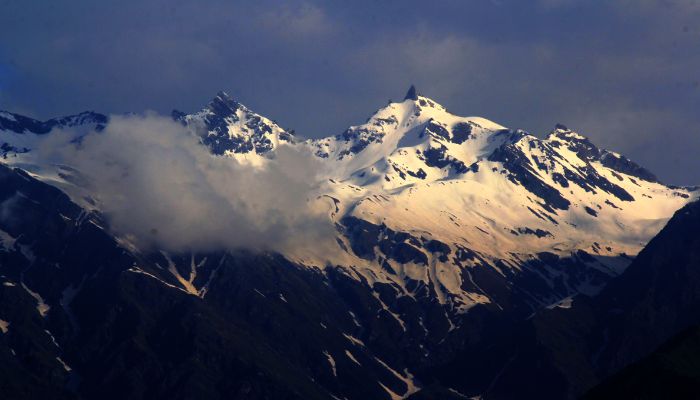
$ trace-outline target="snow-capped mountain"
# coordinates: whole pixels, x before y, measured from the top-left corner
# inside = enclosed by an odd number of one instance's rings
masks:
[[[477,302],[498,301],[473,278],[474,271],[487,266],[496,271],[495,276],[507,286],[529,274],[528,280],[540,281],[533,287],[548,287],[552,292],[527,291],[534,308],[581,291],[592,293],[599,289],[609,277],[620,274],[629,261],[662,226],[672,213],[695,196],[688,189],[664,187],[652,174],[621,155],[595,147],[588,139],[559,124],[544,140],[520,130],[511,130],[483,118],[455,116],[433,100],[419,95],[412,88],[403,102],[390,104],[376,112],[365,124],[351,127],[341,135],[306,142],[317,156],[327,161],[333,184],[328,195],[333,201],[334,215],[343,225],[370,224],[372,231],[365,225],[360,238],[349,229],[341,239],[350,252],[376,265],[364,278],[392,282],[411,294],[410,282],[418,282],[431,286],[440,299],[463,309]],[[411,256],[395,256],[383,249],[387,230],[405,235],[396,244]],[[581,267],[561,267],[563,258]]]
[[[108,118],[104,115],[89,111],[74,115],[42,121],[5,111],[0,111],[0,156],[5,159],[16,156],[17,154],[26,153],[35,148],[41,136],[46,134],[55,129],[69,129],[80,134],[84,134],[90,131],[101,131],[108,122]]]
[[[90,202],[86,184],[79,171],[69,165],[55,163],[50,160],[45,159],[39,150],[43,148],[48,148],[52,146],[53,133],[66,135],[62,138],[78,145],[84,136],[101,132],[109,122],[109,118],[105,115],[91,111],[87,111],[73,115],[41,121],[24,116],[0,110],[0,161],[8,165],[20,168],[47,183],[65,190],[72,191],[74,198],[79,200],[82,205],[86,205]]]
[[[278,150],[286,146],[315,161],[321,180],[308,204],[329,219],[335,230],[324,238],[278,253],[238,249],[192,253],[143,249],[109,229],[109,220],[91,194],[91,186],[68,159],[61,166],[42,158],[54,132],[63,132],[80,152],[84,135],[100,134],[110,122],[106,116],[90,113],[42,122],[10,113],[0,113],[0,143],[4,152],[0,167],[0,374],[0,389],[11,394],[30,392],[39,397],[77,398],[209,398],[237,396],[247,398],[396,399],[442,391],[433,398],[465,398],[461,393],[509,392],[496,381],[513,354],[495,353],[503,336],[513,343],[529,343],[530,336],[513,341],[510,335],[563,310],[578,309],[579,299],[611,292],[609,282],[619,275],[676,211],[699,196],[695,189],[665,186],[650,172],[621,155],[595,146],[589,139],[559,124],[544,139],[479,117],[460,117],[411,88],[405,99],[377,110],[366,122],[327,138],[303,140],[221,92],[198,113],[174,112],[172,117],[213,154],[199,151],[209,160],[249,163],[262,170],[275,161]],[[503,382],[516,382],[524,367],[516,363]],[[472,377],[461,373],[476,355],[483,365],[471,365]]]
[[[193,129],[201,138],[202,143],[208,147],[213,154],[234,156],[251,154],[256,155],[263,155],[277,148],[281,143],[291,144],[295,142],[293,134],[281,128],[274,122],[252,111],[242,104],[237,102],[224,92],[219,92],[215,98],[204,108],[195,114],[186,114],[179,111],[173,111],[172,115],[174,119]]]
[[[67,128],[85,125],[92,125],[94,129],[99,131],[104,128],[108,121],[107,116],[90,111],[83,112],[79,114],[63,117],[50,119],[46,121],[40,121],[20,115],[4,111],[0,111],[0,131],[11,132],[18,134],[32,133],[35,134],[45,134],[56,128]]]
[[[338,228],[337,236],[310,248],[297,248],[284,255],[301,265],[321,267],[328,265],[342,266],[347,273],[372,285],[385,283],[397,289],[397,294],[435,298],[451,312],[460,313],[479,303],[518,303],[509,307],[527,314],[580,292],[594,294],[612,277],[621,273],[640,249],[658,232],[672,213],[697,195],[687,189],[664,186],[648,171],[623,156],[597,147],[583,136],[559,124],[544,140],[479,117],[459,117],[412,87],[404,99],[377,110],[364,124],[350,127],[341,134],[325,138],[300,141],[270,120],[257,114],[221,92],[201,111],[190,115],[174,111],[174,117],[191,128],[215,154],[264,164],[281,144],[307,151],[322,162],[328,182],[319,189],[315,206],[326,210]],[[523,292],[517,296],[498,294],[512,285]]]
[[[313,207],[328,210],[328,216],[335,224],[338,233],[317,246],[297,248],[284,255],[299,264],[323,268],[328,265],[342,266],[345,272],[373,286],[378,283],[392,285],[398,294],[435,298],[451,313],[463,313],[475,304],[518,303],[508,308],[530,313],[580,292],[594,294],[612,277],[621,273],[640,249],[659,231],[673,212],[697,196],[689,189],[664,186],[650,172],[617,153],[598,148],[586,138],[560,124],[544,139],[477,117],[462,117],[452,114],[434,100],[421,95],[412,87],[402,102],[391,103],[375,112],[364,124],[351,127],[337,136],[301,141],[269,119],[259,115],[221,91],[202,111],[190,114],[174,111],[173,118],[189,128],[215,156],[231,157],[264,165],[281,145],[294,147],[321,161],[328,182],[319,189]],[[44,134],[52,127],[99,123],[99,129],[106,120],[102,115],[85,113],[78,116],[38,123],[25,121],[20,133],[4,131],[3,136]],[[71,175],[65,171],[50,175],[54,183]],[[502,291],[516,286],[519,296]],[[60,187],[67,188],[72,182],[60,182]]]

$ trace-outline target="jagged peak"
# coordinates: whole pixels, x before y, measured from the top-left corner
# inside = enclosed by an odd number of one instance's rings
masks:
[[[597,147],[589,138],[574,131],[561,124],[556,124],[554,129],[547,137],[546,141],[562,143],[577,154],[579,158],[588,161],[598,161],[604,166],[613,170],[651,182],[659,183],[658,179],[653,173],[637,164],[621,154]]]
[[[209,103],[205,108],[215,114],[222,115],[228,115],[236,112],[241,106],[238,102],[233,99],[229,94],[223,91],[219,91],[213,99]]]
[[[43,122],[45,123],[56,123],[81,122],[90,122],[88,121],[106,122],[107,116],[96,112],[91,110],[89,111],[84,111],[77,114],[70,115],[66,116],[53,118]]]
[[[17,114],[12,113],[8,111],[2,110],[0,110],[0,119],[3,119],[10,120],[14,121]]]
[[[578,141],[590,141],[587,137],[581,134],[570,129],[565,125],[561,123],[557,123],[554,128],[547,137],[547,140]]]
[[[404,100],[418,100],[418,96],[419,96],[415,86],[413,85],[411,85],[407,92],[406,97],[405,95]]]
[[[233,101],[233,98],[226,92],[222,90],[221,90],[216,93],[215,99],[219,99],[227,101]]]
[[[44,121],[25,116],[18,114],[5,111],[0,111],[0,131],[4,131],[8,130],[17,133],[21,133],[28,132],[38,134],[45,134],[57,127],[63,128],[91,124],[95,124],[95,127],[100,131],[108,121],[108,116],[92,111],[85,111],[75,114],[59,117],[52,118]]]
[[[183,121],[195,118],[204,118],[208,125],[218,125],[223,129],[227,124],[237,122],[242,119],[246,123],[256,124],[260,123],[286,131],[274,120],[266,117],[249,108],[235,99],[225,91],[219,91],[213,99],[205,106],[200,111],[190,114],[178,110],[174,110],[170,113],[173,119]]]

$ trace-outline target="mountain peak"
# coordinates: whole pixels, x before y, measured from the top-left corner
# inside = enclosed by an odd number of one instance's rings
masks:
[[[212,113],[222,116],[226,116],[234,114],[240,105],[229,95],[223,91],[219,91],[216,95],[210,102],[207,107]]]
[[[548,138],[549,139],[568,141],[584,141],[589,142],[588,138],[581,134],[570,129],[566,125],[559,123],[557,123],[552,131],[549,133]]]
[[[404,100],[418,100],[418,94],[416,89],[414,85],[411,85],[405,97],[404,96]]]
[[[74,127],[84,125],[93,125],[96,130],[103,130],[108,121],[108,116],[92,111],[85,111],[77,114],[54,118],[43,121],[13,113],[0,110],[0,131],[11,131],[17,133],[23,133],[28,132],[36,134],[44,134],[49,132],[54,128],[58,127],[63,128]]]
[[[216,98],[223,100],[227,100],[232,101],[233,99],[228,93],[222,90],[221,90],[216,93]]]

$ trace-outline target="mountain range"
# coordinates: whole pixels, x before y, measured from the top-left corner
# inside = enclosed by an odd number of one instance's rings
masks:
[[[109,134],[111,118],[93,111],[43,122],[8,112],[0,112],[0,273],[3,282],[0,288],[0,390],[16,398],[334,398],[338,399],[461,398],[578,398],[603,381],[607,382],[586,396],[603,398],[627,367],[649,355],[665,342],[700,322],[697,311],[697,188],[664,185],[651,172],[618,153],[596,147],[588,138],[558,123],[544,139],[479,117],[459,117],[412,87],[403,100],[378,109],[366,122],[324,139],[304,139],[221,92],[199,112],[173,111],[171,117],[215,158],[253,169],[269,169],[286,150],[310,159],[317,170],[307,206],[333,226],[332,234],[279,251],[273,247],[168,250],[141,245],[115,229],[99,195],[80,166],[47,158],[44,149],[62,134],[79,150],[83,139]]]

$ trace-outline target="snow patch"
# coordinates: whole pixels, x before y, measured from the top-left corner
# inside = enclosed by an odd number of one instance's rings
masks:
[[[0,118],[2,118],[10,121],[17,122],[16,118],[11,114],[7,112],[1,111],[0,114]]]
[[[23,283],[25,282],[20,282],[23,289],[33,297],[37,302],[36,308],[39,313],[42,317],[46,317],[51,308],[38,293],[31,290]]]
[[[409,370],[404,370],[405,376],[399,373],[393,369],[380,359],[376,357],[374,357],[376,361],[382,365],[385,369],[389,370],[392,374],[405,383],[407,387],[407,391],[399,398],[404,398],[409,396],[417,392],[421,388],[415,384],[413,380],[414,378],[412,374],[407,371]]]
[[[363,365],[352,355],[352,354],[349,350],[345,350],[345,353],[348,358],[359,366]]]
[[[1,331],[4,335],[5,334],[8,332],[10,324],[10,322],[0,319],[0,333]]]
[[[336,363],[334,359],[329,353],[328,351],[324,350],[323,353],[326,357],[330,365],[333,375],[337,377]]]
[[[164,285],[168,287],[173,288],[188,294],[191,295],[193,294],[177,286],[171,284],[163,280],[152,274],[142,270],[139,268],[135,266],[132,267],[125,271],[144,275],[154,279],[158,281]]]
[[[12,250],[14,247],[16,240],[16,239],[3,230],[0,230],[0,245],[6,250]]]
[[[71,372],[72,370],[72,368],[67,365],[61,358],[57,356],[56,359],[61,365],[66,372]]]

